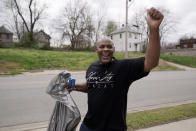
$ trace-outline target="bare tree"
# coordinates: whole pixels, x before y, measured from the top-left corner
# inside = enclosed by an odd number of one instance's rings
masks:
[[[21,19],[20,19],[18,14],[16,8],[15,4],[13,0],[5,0],[4,3],[5,7],[4,7],[7,11],[8,12],[3,12],[7,15],[3,17],[6,17],[5,22],[6,23],[7,23],[9,29],[11,29],[16,35],[19,41],[20,39],[21,41],[21,38],[23,34],[22,27],[23,25]]]
[[[158,10],[159,10],[163,13],[164,17],[164,19],[162,23],[159,28],[161,44],[163,44],[164,43],[166,38],[168,34],[175,30],[175,27],[176,23],[177,23],[172,15],[172,13],[167,9],[162,8],[158,8]],[[148,41],[149,29],[146,22],[145,18],[146,12],[146,10],[140,10],[140,11],[134,14],[134,16],[133,20],[131,24],[133,25],[133,24],[139,27],[139,30],[142,34],[142,39],[146,44]]]
[[[142,40],[144,41],[148,41],[148,37],[147,37],[149,32],[148,29],[147,24],[145,18],[145,14],[143,13],[146,13],[142,10],[143,11],[137,12],[134,14],[134,17],[131,23],[131,28],[133,24],[134,25],[137,26],[139,31],[142,35]]]
[[[95,35],[93,33],[95,32],[95,28],[91,20],[90,19],[89,24],[87,27],[87,35],[86,33],[87,37],[87,41],[88,40],[84,47],[90,47],[93,39],[93,35]]]
[[[45,9],[44,7],[43,7],[39,9],[38,10],[37,3],[35,0],[29,0],[28,6],[29,14],[29,19],[31,20],[29,20],[26,18],[25,17],[22,11],[22,9],[19,5],[17,0],[13,0],[18,14],[22,20],[28,33],[29,33],[30,40],[33,41],[33,34],[35,25],[39,19],[40,19],[42,14]]]
[[[104,26],[102,25],[104,25],[103,21],[104,17],[105,16],[100,13],[102,12],[97,12],[96,17],[94,24],[94,29],[95,27],[93,34],[93,39],[92,37],[93,43],[96,43],[100,38],[103,34],[104,30]]]
[[[1,7],[2,5],[0,13],[1,18],[0,21],[1,19],[1,24],[3,24],[4,25],[16,35],[19,40],[21,35],[20,28],[20,22],[21,24],[20,18],[19,18],[17,13],[15,9],[14,2],[11,0],[2,0],[1,3]]]
[[[164,19],[161,25],[160,26],[160,38],[162,46],[164,46],[165,40],[166,38],[170,33],[175,31],[175,27],[177,24],[177,22],[171,11],[167,9],[162,8],[158,9],[163,13],[164,17]]]
[[[105,27],[105,23],[104,20],[107,14],[107,9],[108,9],[106,1],[102,1],[99,6],[102,8],[95,10],[94,17],[93,16],[94,20],[94,26],[95,28],[93,38],[93,43],[96,43],[104,34]]]
[[[117,28],[117,26],[115,22],[110,20],[111,21],[108,21],[105,29],[105,33],[107,36],[111,34],[110,33],[116,30]]]
[[[188,34],[183,34],[185,35],[181,36],[179,40],[194,39],[196,39],[196,34],[192,33],[186,33]]]
[[[43,14],[43,12],[46,8],[45,4],[43,7],[38,6],[37,1],[35,0],[22,1],[20,0],[4,0],[3,2],[5,10],[2,12],[8,16],[4,16],[8,19],[5,19],[4,23],[8,23],[9,27],[17,36],[19,40],[20,40],[22,36],[24,36],[23,32],[27,32],[29,36],[30,41],[33,41],[33,34],[35,26],[40,19]],[[7,18],[10,17],[11,15],[11,18]],[[22,2],[24,3],[21,3]]]
[[[61,22],[60,26],[63,26],[63,38],[67,37],[71,43],[71,48],[74,49],[80,47],[82,47],[89,46],[89,42],[92,36],[92,31],[93,33],[94,29],[92,22],[92,15],[90,14],[90,10],[88,7],[87,3],[83,3],[82,1],[78,0],[73,0],[75,1],[70,1],[70,3],[66,4],[66,8],[65,6],[63,13],[64,12],[62,20],[61,18]]]

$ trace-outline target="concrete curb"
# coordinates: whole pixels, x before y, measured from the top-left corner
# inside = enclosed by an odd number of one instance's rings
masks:
[[[29,124],[17,125],[8,127],[4,127],[0,128],[0,131],[47,131],[47,129],[49,121],[44,121],[46,122],[34,123]],[[82,120],[78,125],[77,129],[75,130],[78,131],[79,131],[79,127],[80,127]]]
[[[29,76],[36,75],[56,75],[62,71],[65,71],[63,70],[45,70],[41,72],[33,72],[35,73],[29,72],[25,72],[20,75],[23,75]],[[87,71],[75,71],[71,72],[73,71],[67,71],[70,72],[72,74],[82,74],[86,72]]]

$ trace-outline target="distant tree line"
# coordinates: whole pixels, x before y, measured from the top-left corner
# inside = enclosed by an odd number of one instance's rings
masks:
[[[80,0],[73,0],[66,3],[61,13],[55,18],[56,20],[53,24],[54,26],[49,28],[55,28],[56,31],[60,32],[62,37],[60,42],[65,41],[70,41],[70,49],[90,48],[95,43],[104,35],[108,35],[112,32],[116,30],[118,26],[115,21],[110,21],[104,22],[106,12],[101,10],[97,10],[93,12],[93,10],[87,3]],[[1,9],[1,14],[5,14],[0,16],[3,23],[7,23],[7,24],[17,37],[22,45],[26,47],[32,47],[36,45],[36,41],[33,35],[35,31],[36,27],[46,15],[45,12],[48,6],[39,4],[38,0],[2,0],[0,4],[2,4],[3,9]],[[134,17],[130,23],[129,22],[130,26],[134,25],[138,27],[138,31],[142,33],[142,40],[147,42],[148,40],[149,30],[146,23],[145,17],[146,11],[142,10],[135,13]],[[160,37],[163,44],[166,37],[167,37],[168,33],[174,30],[174,26],[176,22],[171,16],[171,12],[167,9],[159,8],[163,13],[165,17],[163,22],[160,27]]]

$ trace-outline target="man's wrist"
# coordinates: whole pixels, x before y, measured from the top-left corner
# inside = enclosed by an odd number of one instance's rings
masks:
[[[159,27],[149,27],[149,29],[150,33],[157,32],[159,32]]]

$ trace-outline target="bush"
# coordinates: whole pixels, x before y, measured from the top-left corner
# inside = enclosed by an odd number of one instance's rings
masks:
[[[35,39],[31,40],[30,38],[31,34],[31,32],[26,32],[28,33],[25,33],[21,41],[22,42],[20,42],[22,47],[35,48],[37,49],[38,47],[37,41]]]
[[[16,43],[13,43],[13,47],[22,47],[22,43],[18,42],[14,42]]]
[[[63,49],[67,51],[68,51],[72,50],[70,45],[63,45]]]
[[[72,50],[79,51],[95,51],[95,47],[93,46],[89,46],[85,48],[76,48]]]
[[[70,45],[64,45],[63,48],[65,51],[95,51],[95,47],[94,46],[82,47],[84,48],[81,47],[72,49]]]
[[[48,43],[47,45],[45,45],[42,47],[39,48],[42,50],[52,50],[52,49]]]
[[[4,43],[0,42],[0,48],[3,48],[3,44]]]

